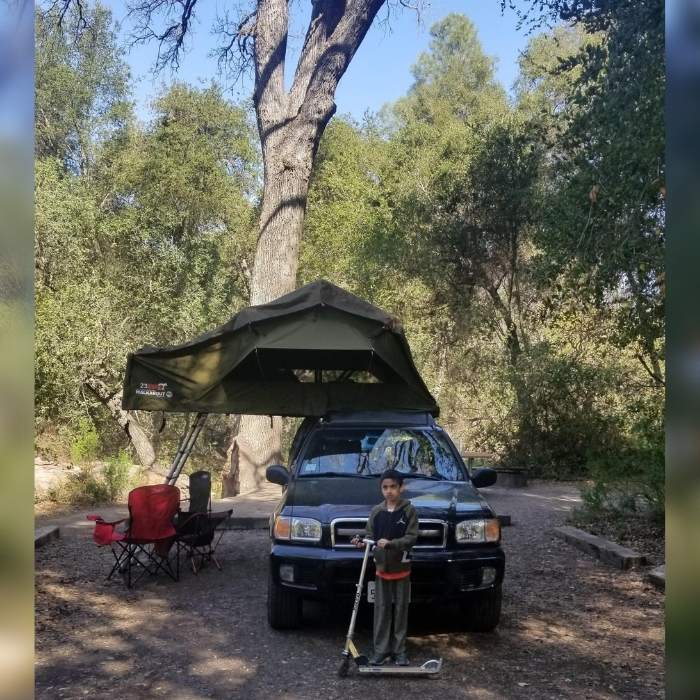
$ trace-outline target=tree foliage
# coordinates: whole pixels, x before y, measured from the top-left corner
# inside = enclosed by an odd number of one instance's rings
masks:
[[[660,0],[597,2],[551,4],[553,9],[573,24],[580,37],[583,30],[593,37],[559,56],[558,64],[541,70],[541,80],[551,83],[566,76],[570,86],[559,112],[559,143],[548,181],[547,206],[537,240],[546,254],[542,260],[547,276],[555,269],[567,268],[568,280],[579,293],[586,293],[597,305],[608,307],[617,317],[617,337],[619,348],[634,344],[640,361],[657,384],[664,384],[660,362],[663,356],[665,180],[664,91],[664,5]]]
[[[257,158],[248,111],[225,100],[218,86],[198,89],[175,83],[155,99],[153,121],[142,126],[129,114],[106,134],[92,128],[103,118],[94,112],[94,100],[83,100],[84,85],[67,83],[62,100],[80,107],[81,152],[90,153],[90,171],[72,167],[74,152],[68,139],[65,151],[40,152],[36,165],[36,409],[40,425],[78,426],[87,413],[98,416],[105,436],[114,435],[109,418],[96,409],[95,397],[86,388],[86,379],[99,379],[114,393],[120,388],[127,352],[148,343],[172,345],[223,321],[247,298],[246,260],[250,260],[254,243],[254,197],[257,185]],[[97,37],[104,44],[83,46],[86,34],[68,50],[69,39],[59,27],[47,39],[65,64],[84,64],[83,52],[114,56],[119,53],[106,10],[98,6],[91,11],[106,27]],[[103,64],[103,72],[95,75],[96,86],[111,83],[111,64]],[[48,120],[47,133],[59,133],[62,127]]]
[[[625,274],[600,252],[599,259],[583,257],[575,246],[558,245],[559,235],[574,236],[576,218],[589,215],[591,199],[576,200],[572,193],[582,180],[582,166],[572,170],[581,146],[574,138],[577,128],[582,134],[590,105],[578,97],[583,81],[593,80],[584,59],[611,40],[601,27],[558,27],[551,33],[534,37],[523,57],[515,101],[510,102],[494,80],[492,69],[467,18],[452,15],[433,28],[430,52],[418,58],[412,90],[380,119],[361,126],[336,120],[323,140],[311,190],[302,275],[305,280],[322,273],[371,299],[381,301],[403,318],[420,368],[440,400],[443,420],[465,446],[498,451],[506,462],[528,466],[534,473],[566,475],[593,473],[600,479],[618,476],[649,485],[659,466],[661,396],[654,380],[639,362],[640,348],[625,331],[618,291],[628,306],[633,300],[620,286]],[[630,196],[617,202],[620,211],[635,212],[638,201]],[[658,478],[648,498],[659,504]],[[587,155],[592,163],[605,153],[594,153],[592,141]],[[631,244],[626,250],[629,259],[639,261]],[[601,216],[595,226],[608,226]]]
[[[47,10],[37,9],[35,38],[36,50],[35,73],[35,131],[36,153],[38,158],[54,157],[60,160],[65,168],[76,173],[86,171],[94,154],[93,150],[100,139],[123,127],[131,112],[128,97],[129,73],[119,46],[109,10],[97,2],[94,6],[68,6],[66,17],[61,18],[59,8],[54,5]],[[77,33],[71,29],[77,27],[81,17],[85,22],[85,29]]]
[[[595,498],[624,483],[658,509],[663,504],[663,272],[664,212],[662,6],[653,0],[569,3],[551,1],[544,8],[568,23],[532,37],[520,61],[520,77],[511,96],[495,80],[493,59],[485,54],[470,20],[451,14],[432,28],[430,48],[415,62],[413,84],[405,96],[359,124],[347,118],[333,118],[320,141],[310,183],[297,282],[325,277],[396,314],[404,323],[418,367],[441,406],[441,420],[464,449],[496,451],[504,463],[528,466],[534,475],[593,477]],[[116,442],[114,423],[85,383],[98,379],[114,393],[120,386],[126,352],[139,345],[176,343],[225,320],[248,300],[261,201],[258,149],[247,109],[227,101],[216,84],[200,90],[175,82],[154,98],[152,121],[141,125],[130,110],[129,80],[107,10],[85,5],[93,32],[76,37],[37,18],[36,312],[37,316],[37,415],[41,431],[68,425],[75,445],[82,445],[89,415],[103,446]],[[220,422],[207,436],[224,456],[226,427]]]

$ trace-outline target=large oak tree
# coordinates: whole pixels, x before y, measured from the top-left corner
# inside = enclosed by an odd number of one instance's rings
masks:
[[[262,304],[293,290],[296,285],[298,258],[311,171],[321,137],[336,108],[334,97],[337,86],[381,7],[397,5],[411,6],[407,0],[312,0],[310,18],[290,88],[284,86],[290,18],[289,0],[256,0],[236,19],[225,17],[218,19],[218,30],[223,40],[219,53],[223,67],[239,71],[253,67],[255,84],[253,96],[264,166],[264,182],[259,221],[259,233],[250,282],[250,304]],[[243,416],[231,457],[230,473],[224,481],[224,496],[253,489],[263,483],[265,466],[281,460],[281,418],[261,416]],[[143,0],[130,6],[136,22],[136,38],[141,41],[155,40],[159,46],[157,65],[178,64],[197,10],[197,0]]]

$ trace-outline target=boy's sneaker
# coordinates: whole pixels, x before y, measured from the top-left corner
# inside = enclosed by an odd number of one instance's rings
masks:
[[[404,653],[396,655],[395,659],[395,663],[399,666],[409,666],[410,662],[406,654]]]
[[[390,658],[390,654],[375,654],[370,657],[369,661],[369,665],[374,666],[381,666]]]

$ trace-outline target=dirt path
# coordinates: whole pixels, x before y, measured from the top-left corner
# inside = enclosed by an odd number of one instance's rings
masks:
[[[78,698],[98,696],[171,699],[230,698],[293,700],[420,694],[423,699],[570,698],[663,698],[663,595],[644,582],[641,573],[620,574],[551,536],[550,529],[563,521],[576,499],[576,489],[543,483],[524,490],[492,490],[486,495],[500,513],[512,515],[513,526],[503,530],[507,562],[502,623],[492,635],[462,634],[449,611],[412,611],[408,647],[414,660],[442,656],[446,663],[439,679],[419,680],[349,678],[342,680],[335,676],[350,611],[330,617],[321,607],[307,606],[307,627],[291,634],[270,631],[265,614],[267,533],[261,530],[228,532],[220,549],[224,571],[207,568],[196,577],[186,570],[179,583],[156,579],[128,592],[119,581],[104,584],[110,554],[93,546],[88,533],[55,542],[37,552],[36,698]],[[369,615],[362,617],[358,642],[368,650],[370,639]]]

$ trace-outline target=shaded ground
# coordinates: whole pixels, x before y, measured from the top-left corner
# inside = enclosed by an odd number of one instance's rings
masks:
[[[350,610],[331,616],[319,606],[307,607],[308,624],[301,632],[279,633],[268,629],[265,613],[267,534],[264,530],[227,532],[220,549],[223,573],[210,566],[197,576],[185,570],[179,584],[156,578],[128,592],[120,581],[104,584],[110,554],[94,546],[84,530],[37,551],[36,574],[36,698],[79,698],[93,696],[188,699],[231,698],[302,700],[317,698],[363,698],[369,695],[420,693],[422,698],[663,698],[663,596],[644,581],[642,572],[619,573],[550,535],[550,528],[563,523],[576,500],[576,490],[565,485],[538,484],[524,490],[483,490],[500,513],[512,515],[513,526],[503,530],[507,564],[502,622],[497,632],[490,635],[463,634],[451,611],[411,611],[409,650],[416,661],[441,655],[446,663],[439,678],[427,680],[382,679],[335,676]],[[360,647],[369,649],[369,615],[362,617],[359,633]]]

